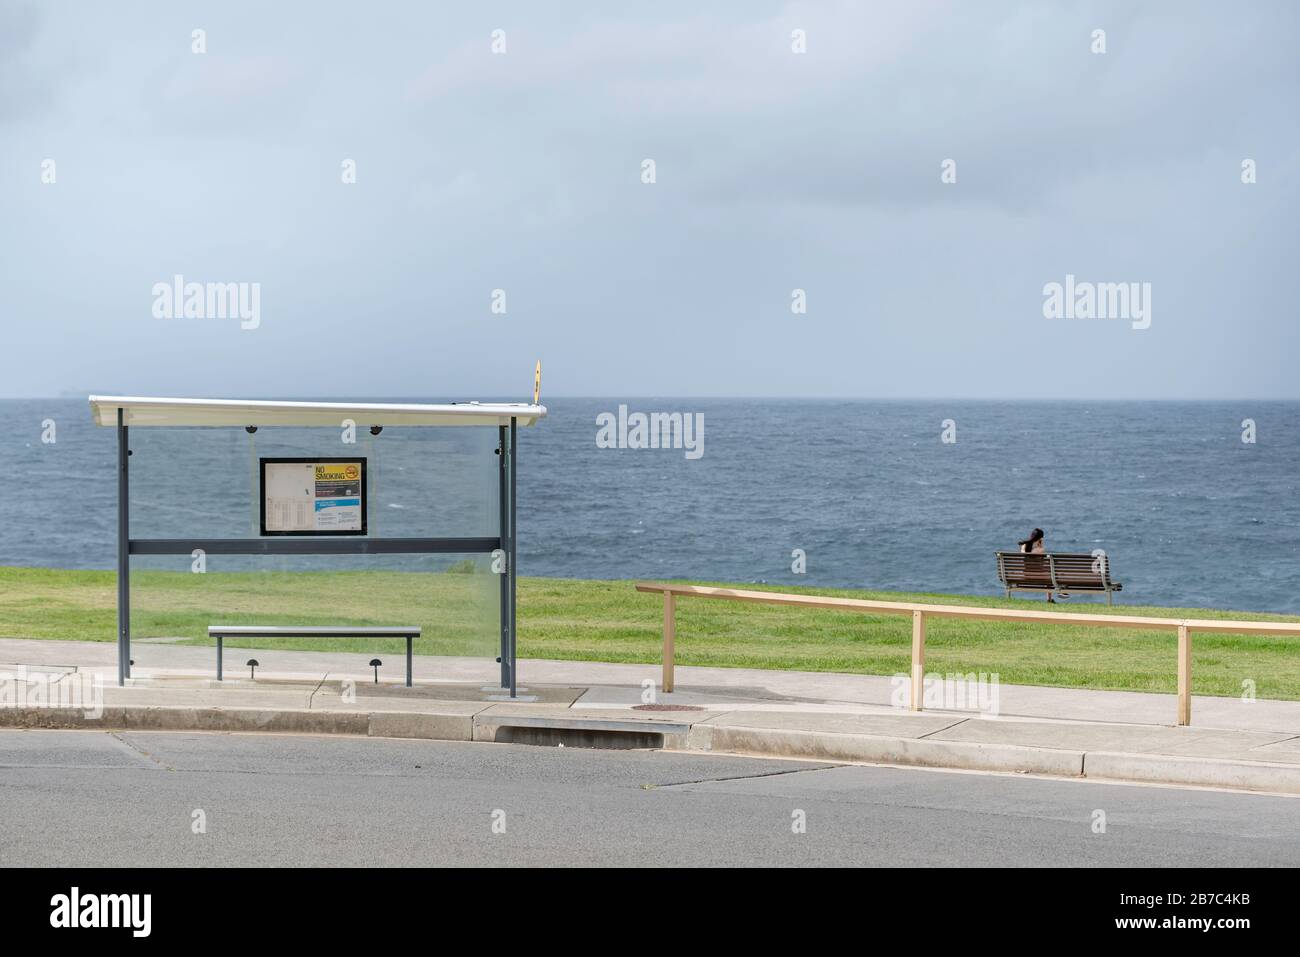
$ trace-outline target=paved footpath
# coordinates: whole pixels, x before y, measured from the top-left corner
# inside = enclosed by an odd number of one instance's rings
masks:
[[[364,654],[230,649],[227,682],[215,683],[213,648],[140,642],[132,649],[137,663],[127,688],[116,687],[115,645],[106,643],[0,639],[0,671],[14,679],[0,685],[0,726],[57,728],[308,732],[425,739],[658,748],[844,762],[938,767],[1076,778],[1232,788],[1300,795],[1300,702],[1194,697],[1192,727],[1173,727],[1174,696],[1001,685],[997,717],[952,707],[913,713],[890,705],[894,684],[889,677],[678,666],[675,693],[656,695],[652,710],[645,707],[643,682],[658,680],[658,666],[534,660],[520,661],[521,685],[517,702],[498,686],[498,665],[487,659],[416,657],[414,689],[402,687],[402,655],[390,655],[376,685]],[[102,713],[87,717],[84,707],[49,707],[49,700],[65,695],[98,675],[103,677]],[[251,656],[262,662],[254,682],[235,664]]]

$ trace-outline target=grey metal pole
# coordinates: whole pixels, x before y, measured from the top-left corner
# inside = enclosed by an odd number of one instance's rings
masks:
[[[510,427],[510,459],[509,472],[510,486],[509,507],[510,543],[508,559],[508,567],[510,575],[509,653],[510,661],[510,698],[517,698],[517,673],[516,650],[517,643],[516,616],[517,580],[516,565],[517,543],[517,507],[516,500],[517,478],[517,419],[512,416]]]
[[[506,570],[500,577],[499,651],[500,669],[500,684],[503,689],[509,686],[510,665],[509,660],[509,587]],[[499,483],[499,530],[500,546],[503,556],[507,554],[508,518],[507,514],[508,496],[506,472],[507,436],[506,426],[502,425],[499,429],[498,461]]]
[[[413,635],[408,634],[406,637],[406,678],[405,687],[412,687],[413,658],[412,657]]]
[[[130,571],[129,538],[129,467],[128,429],[124,423],[124,411],[120,406],[117,412],[118,451],[118,566],[117,587],[118,633],[118,672],[119,686],[124,686],[125,679],[130,676],[130,601],[129,578]]]

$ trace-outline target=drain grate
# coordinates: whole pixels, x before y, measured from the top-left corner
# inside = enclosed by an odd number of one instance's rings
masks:
[[[632,710],[664,712],[679,712],[704,711],[705,707],[685,704],[642,704],[633,706]]]
[[[665,746],[663,732],[650,729],[640,731],[547,727],[500,726],[492,739],[499,743],[506,743],[553,747],[608,749],[661,749]]]

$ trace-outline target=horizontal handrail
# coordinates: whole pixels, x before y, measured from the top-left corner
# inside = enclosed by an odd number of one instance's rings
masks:
[[[804,607],[901,614],[910,614],[917,611],[941,617],[958,617],[971,619],[1084,624],[1147,629],[1188,627],[1192,631],[1265,634],[1300,636],[1300,622],[1278,622],[1251,620],[1225,620],[1023,610],[910,602],[896,602],[665,583],[636,583],[636,591],[652,593],[671,592],[675,594]]]
[[[664,594],[664,692],[672,692],[674,684],[675,600],[679,595],[808,608],[882,614],[910,615],[913,619],[912,686],[911,709],[921,711],[921,682],[923,677],[925,621],[930,617],[1029,623],[1085,625],[1152,630],[1169,629],[1179,635],[1178,676],[1178,725],[1190,724],[1191,633],[1224,633],[1300,637],[1300,622],[1182,618],[989,608],[985,607],[871,600],[669,583],[638,582],[635,587],[638,592]]]

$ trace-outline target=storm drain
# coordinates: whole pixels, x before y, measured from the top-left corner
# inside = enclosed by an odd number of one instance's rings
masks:
[[[604,729],[591,729],[564,727],[501,726],[496,729],[495,742],[552,747],[607,749],[661,749],[665,745],[663,732]]]

